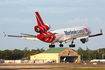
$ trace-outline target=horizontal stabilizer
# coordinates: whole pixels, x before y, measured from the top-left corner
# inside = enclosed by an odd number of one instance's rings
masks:
[[[35,35],[28,34],[22,33],[19,34],[26,35],[33,37],[38,37]]]
[[[45,35],[42,37],[49,37],[54,35],[58,33],[53,33],[51,34]]]

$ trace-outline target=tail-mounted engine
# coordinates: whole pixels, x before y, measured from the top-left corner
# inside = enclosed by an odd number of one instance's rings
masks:
[[[38,25],[34,27],[35,31],[38,33],[43,33],[47,32],[50,28],[50,25],[46,24],[42,26],[38,26]]]
[[[88,42],[88,38],[87,38],[80,39],[81,42],[84,43]]]

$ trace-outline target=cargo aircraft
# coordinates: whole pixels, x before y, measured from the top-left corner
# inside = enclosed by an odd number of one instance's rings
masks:
[[[49,48],[52,48],[56,46],[53,44],[58,42],[61,44],[58,46],[62,47],[63,47],[62,41],[63,42],[67,43],[70,42],[72,43],[68,46],[71,47],[75,47],[74,40],[80,39],[81,42],[84,43],[88,42],[88,38],[91,37],[93,37],[103,35],[102,30],[103,29],[100,29],[100,33],[92,35],[90,35],[91,33],[91,31],[89,27],[81,26],[69,28],[59,29],[52,31],[47,31],[51,28],[50,25],[46,24],[44,24],[44,23],[40,16],[38,12],[35,12],[36,16],[37,24],[39,24],[34,27],[35,32],[40,33],[38,35],[34,35],[22,33],[19,33],[23,35],[19,36],[13,35],[8,35],[8,37],[19,37],[23,39],[29,39],[36,40],[40,40],[47,43],[51,43],[51,45],[49,45]],[[6,35],[2,30],[3,35],[6,36]]]

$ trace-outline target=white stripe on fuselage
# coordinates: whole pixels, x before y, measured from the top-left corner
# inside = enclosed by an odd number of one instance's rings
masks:
[[[71,39],[75,37],[79,38],[80,37],[89,36],[91,32],[87,35],[87,32],[83,29],[86,28],[88,29],[87,27],[81,26],[79,27],[74,27],[70,28],[60,29],[52,31],[52,33],[58,33],[56,35],[56,39],[52,42],[56,43],[54,42],[60,42],[61,38],[65,40],[61,40],[64,41],[67,39],[70,39],[71,37]],[[89,30],[90,30],[91,29],[89,29]]]

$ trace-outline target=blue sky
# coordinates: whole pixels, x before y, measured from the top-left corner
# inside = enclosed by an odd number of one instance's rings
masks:
[[[21,34],[19,33],[25,33],[37,35],[37,34],[34,30],[34,26],[38,24],[37,23],[35,17],[35,11],[38,11],[40,14],[45,24],[50,24],[51,28],[50,30],[53,30],[58,29],[71,27],[78,26],[87,26],[91,28],[92,34],[100,33],[99,32],[101,27],[103,31],[104,34],[105,28],[105,0],[0,0],[0,30],[3,30],[6,34],[19,35]],[[50,45],[49,43],[45,43],[41,41],[26,40],[18,38],[3,37],[2,32],[0,34],[0,50],[11,49],[9,50],[15,49],[19,49],[23,50],[26,47],[31,50],[31,49],[35,49],[44,47],[45,50],[49,48],[48,46]],[[77,47],[81,47],[85,50],[87,45],[89,49],[94,50],[105,47],[105,35],[101,36],[92,38],[89,38],[89,40],[86,44],[82,44],[79,39],[74,41],[76,45],[75,50],[79,48]],[[64,47],[68,47],[70,43],[65,44],[64,42]],[[55,43],[56,47],[59,47],[59,43]]]

